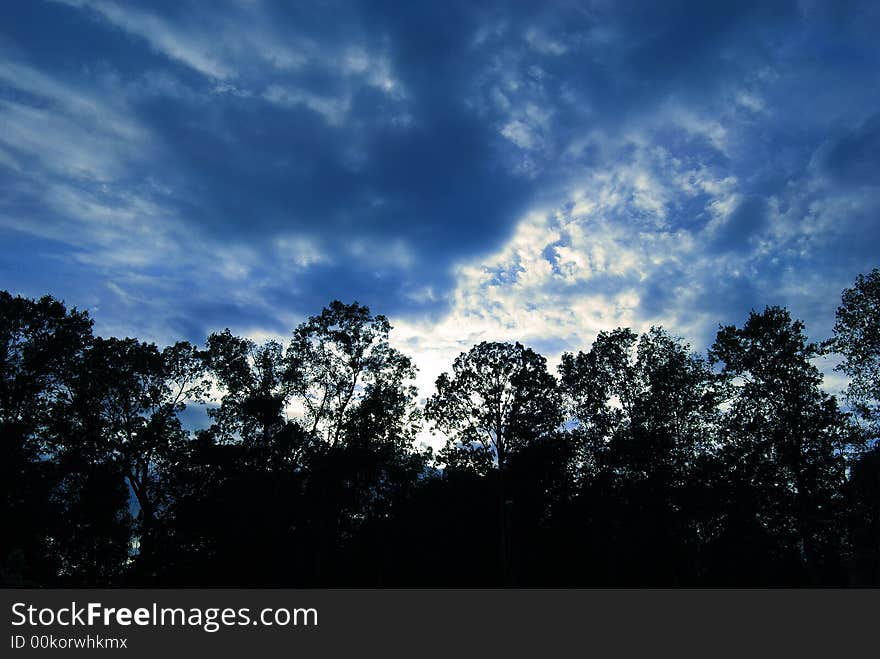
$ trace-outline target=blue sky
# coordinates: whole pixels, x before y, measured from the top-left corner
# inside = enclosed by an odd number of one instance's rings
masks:
[[[552,358],[567,349],[588,348],[599,329],[662,324],[702,350],[721,323],[742,323],[751,307],[786,304],[816,339],[829,335],[841,289],[880,262],[880,5],[875,2],[534,2],[162,2],[66,1],[8,3],[0,32],[0,286],[31,297],[50,293],[94,314],[98,332],[159,341],[194,340],[223,327],[255,337],[281,336],[332,299],[357,300],[392,319],[395,342],[421,365],[423,388],[462,350],[481,339],[521,340]]]

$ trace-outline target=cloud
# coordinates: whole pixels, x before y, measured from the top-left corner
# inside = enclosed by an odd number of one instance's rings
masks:
[[[222,62],[222,58],[213,52],[218,46],[194,37],[192,32],[183,25],[177,25],[150,13],[136,9],[130,6],[122,6],[113,2],[98,0],[61,0],[75,6],[91,9],[113,25],[131,34],[144,39],[154,50],[207,76],[221,80],[233,77],[236,71]]]
[[[659,323],[705,347],[719,322],[741,322],[753,305],[788,303],[818,337],[828,332],[840,289],[876,263],[878,129],[876,7],[871,3],[684,3],[660,7],[630,4],[329,3],[318,8],[287,3],[158,4],[72,0],[17,5],[0,28],[0,260],[10,288],[32,295],[52,292],[93,310],[104,331],[161,339],[200,338],[226,325],[260,336],[281,334],[334,298],[356,299],[393,318],[398,338],[423,368],[423,386],[460,351],[482,338],[521,339],[550,354],[587,347],[600,328]]]
[[[15,90],[15,94],[0,94],[0,112],[5,128],[0,135],[0,141],[9,151],[11,160],[18,164],[21,159],[38,162],[43,169],[67,176],[105,181],[121,170],[128,158],[147,156],[150,150],[148,130],[126,114],[125,109],[113,100],[103,98],[92,90],[75,86],[12,59],[0,62],[0,80],[7,90]]]

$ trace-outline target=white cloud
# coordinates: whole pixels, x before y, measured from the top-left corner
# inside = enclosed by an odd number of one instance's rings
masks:
[[[736,95],[736,102],[741,106],[755,113],[762,113],[765,109],[765,103],[758,95],[752,92],[744,90],[740,90]]]
[[[0,60],[0,81],[26,95],[22,100],[0,100],[0,116],[5,127],[0,133],[0,143],[16,154],[38,161],[43,169],[67,176],[105,181],[116,178],[130,159],[147,157],[151,150],[148,131],[130,117],[122,101],[103,98],[89,90],[58,80],[22,63],[7,58]],[[15,163],[21,158],[13,156]]]
[[[526,31],[525,40],[532,49],[541,54],[547,55],[560,56],[564,55],[569,51],[569,47],[561,41],[551,37],[545,32],[536,28],[532,28]]]
[[[512,120],[502,128],[501,133],[507,139],[520,148],[527,150],[537,149],[540,145],[540,139],[531,126],[522,120]]]
[[[717,150],[724,154],[728,154],[728,131],[720,122],[713,118],[709,118],[682,107],[678,107],[670,110],[670,118],[672,122],[692,135],[703,138]]]
[[[378,268],[385,268],[390,267],[394,268],[407,269],[411,268],[415,262],[415,256],[412,250],[404,241],[399,239],[385,240],[377,240],[365,237],[361,237],[346,241],[345,250],[348,254],[356,259],[358,263]]]
[[[263,93],[263,98],[273,103],[287,107],[303,106],[322,116],[330,125],[340,125],[346,117],[350,108],[351,98],[347,93],[340,96],[320,96],[295,87],[289,88],[279,84],[272,84]]]
[[[378,89],[397,105],[407,99],[406,89],[394,71],[389,58],[379,46],[369,47],[362,37],[352,36],[340,43],[318,43],[307,35],[287,32],[282,34],[259,5],[247,3],[230,12],[201,11],[177,21],[169,21],[154,12],[142,10],[108,0],[55,0],[95,13],[112,25],[147,42],[153,50],[214,81],[210,91],[216,94],[232,94],[242,98],[258,97],[285,107],[303,106],[319,114],[331,125],[339,125],[348,118],[352,100],[358,89],[365,86]],[[330,92],[311,90],[298,74],[305,70],[326,72],[336,78],[338,83]],[[389,120],[396,125],[406,125],[413,119],[404,108],[394,107]],[[179,85],[169,86],[167,78],[161,88],[180,97]]]
[[[315,239],[301,235],[289,235],[276,238],[274,244],[280,262],[284,264],[291,264],[297,269],[306,269],[313,265],[330,262],[330,258]]]
[[[67,4],[91,9],[115,26],[131,34],[146,40],[154,50],[193,69],[209,77],[221,80],[235,76],[235,70],[223,62],[221,57],[212,51],[217,48],[218,44],[200,39],[197,34],[181,26],[168,22],[153,14],[127,6],[123,7],[113,2],[102,0],[59,0]]]
[[[538,208],[522,217],[509,241],[495,252],[460,264],[454,270],[456,285],[450,296],[450,311],[440,320],[396,319],[392,336],[397,346],[412,356],[421,370],[417,381],[422,397],[430,396],[436,376],[449,369],[456,355],[483,340],[520,341],[544,354],[554,369],[563,350],[588,349],[599,331],[625,325],[639,332],[659,323],[698,344],[717,320],[695,308],[695,302],[715,279],[746,265],[750,255],[735,258],[712,255],[705,247],[711,236],[711,217],[738,195],[738,179],[672,156],[645,135],[643,140],[625,141],[618,147],[631,154],[629,160],[609,169],[585,170],[573,177],[563,201],[554,208]],[[705,195],[706,218],[683,227],[673,212],[681,201],[698,195]],[[659,282],[669,298],[657,314],[647,312],[651,287]],[[442,443],[443,437],[430,440],[436,446]]]

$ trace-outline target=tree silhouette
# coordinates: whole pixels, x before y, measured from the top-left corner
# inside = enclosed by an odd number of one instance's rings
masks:
[[[60,303],[45,298],[31,307],[30,329],[40,326],[36,334],[20,336],[20,355],[32,355],[47,368],[42,390],[37,394],[43,403],[43,426],[40,430],[39,453],[34,457],[42,468],[47,460],[55,469],[55,478],[49,495],[57,514],[46,527],[46,540],[57,562],[56,576],[63,583],[94,585],[117,582],[122,576],[130,554],[132,523],[128,505],[129,497],[121,466],[113,450],[110,423],[105,413],[103,393],[107,382],[107,373],[100,367],[88,317],[73,310],[68,313]]]
[[[579,448],[579,475],[582,491],[583,518],[591,525],[590,550],[607,546],[606,553],[594,556],[604,572],[637,576],[636,583],[692,582],[698,575],[699,538],[705,535],[706,520],[700,509],[705,487],[697,468],[713,439],[716,402],[712,376],[705,361],[659,327],[639,337],[627,328],[599,333],[589,353],[563,354],[560,370],[562,385],[575,422],[572,433]],[[641,551],[644,546],[653,547],[649,555]]]
[[[88,373],[95,386],[93,396],[104,422],[108,457],[121,468],[128,485],[137,501],[138,567],[148,573],[155,571],[154,545],[158,519],[170,501],[169,480],[189,437],[177,416],[185,409],[186,401],[199,402],[208,389],[201,357],[193,346],[181,341],[160,351],[154,344],[143,343],[133,339],[95,338],[87,353]]]
[[[415,404],[416,391],[410,382],[415,376],[415,368],[410,359],[389,345],[390,322],[382,315],[372,315],[368,307],[357,303],[345,304],[337,300],[296,328],[286,352],[286,379],[304,410],[303,424],[307,432],[318,440],[312,452],[306,495],[314,514],[308,526],[316,579],[325,579],[336,548],[349,542],[370,519],[387,514],[387,506],[424,465],[412,448],[419,417]]]
[[[833,563],[841,554],[839,528],[840,492],[845,479],[845,457],[857,435],[833,399],[821,390],[822,375],[811,362],[821,351],[819,346],[807,341],[802,322],[791,319],[787,310],[769,306],[763,313],[752,312],[742,328],[722,326],[710,351],[712,361],[723,364],[722,375],[728,388],[730,409],[725,416],[724,440],[730,482],[754,493],[754,514],[758,523],[773,534],[777,556],[802,556],[809,581],[815,584],[823,583],[829,572],[840,568]]]
[[[436,380],[436,392],[426,403],[426,417],[450,438],[441,459],[450,459],[455,466],[471,465],[482,471],[489,455],[494,460],[497,483],[499,542],[499,564],[503,581],[510,581],[511,548],[509,544],[510,508],[514,501],[508,499],[505,484],[505,473],[510,457],[558,431],[563,420],[556,380],[546,370],[546,359],[519,343],[482,342],[469,351],[458,356],[453,365],[453,375],[443,374]]]
[[[233,335],[228,329],[208,336],[205,350],[199,355],[213,384],[214,405],[207,410],[214,424],[199,431],[186,445],[170,484],[175,494],[163,535],[163,581],[225,585],[272,585],[273,579],[294,580],[282,559],[293,543],[292,533],[304,488],[303,471],[306,467],[311,440],[288,410],[294,394],[288,379],[283,345],[273,340],[261,344]]]
[[[271,340],[259,346],[249,339],[234,336],[227,330],[209,336],[204,356],[206,366],[221,390],[220,405],[209,410],[208,415],[217,422],[214,431],[224,442],[239,441],[250,450],[254,457],[265,459],[274,451],[276,439],[291,426],[285,412],[294,391],[287,377],[287,368],[281,344]]]
[[[537,439],[553,433],[559,428],[562,418],[556,381],[547,371],[545,358],[518,343],[483,342],[458,356],[453,365],[453,375],[443,374],[436,381],[436,392],[426,403],[426,417],[434,422],[436,428],[447,434],[451,442],[466,450],[489,451],[499,471],[503,471],[510,454],[523,449]]]
[[[0,572],[4,581],[14,583],[49,582],[60,569],[60,557],[54,544],[52,529],[60,519],[60,505],[55,495],[61,478],[57,463],[42,458],[50,454],[49,429],[68,394],[68,385],[91,338],[92,322],[86,313],[67,309],[62,303],[48,296],[36,301],[14,296],[3,290],[0,294],[0,441],[0,490],[2,494],[1,524],[6,531],[0,535]]]
[[[880,432],[880,271],[876,268],[869,273],[858,275],[853,286],[843,291],[840,305],[837,310],[833,338],[830,343],[833,350],[843,356],[843,362],[836,368],[850,378],[846,393],[847,399],[860,419],[865,422],[865,434],[873,444],[873,448],[860,457],[853,466],[847,490],[850,508],[849,531],[853,549],[852,567],[854,582],[866,585],[880,586],[880,448],[877,443]]]
[[[706,359],[658,326],[640,336],[625,327],[599,333],[589,350],[563,354],[556,381],[542,356],[518,343],[481,343],[459,355],[420,411],[411,359],[391,346],[389,321],[360,304],[335,301],[297,327],[289,341],[256,343],[227,330],[209,335],[203,349],[182,341],[163,348],[134,338],[94,337],[91,317],[48,296],[35,301],[0,291],[0,525],[0,581],[6,585],[85,586],[396,586],[583,585],[638,586],[727,585],[742,586],[877,585],[880,572],[880,459],[878,455],[878,270],[844,291],[831,341],[810,343],[802,323],[778,306],[751,313],[742,326],[721,326]],[[824,390],[816,360],[831,349],[842,355],[840,370],[851,378],[847,394],[854,413],[844,412]],[[438,455],[414,447],[424,416],[448,440]],[[208,424],[182,422],[188,404],[207,405]]]
[[[305,422],[310,433],[320,436],[333,447],[344,440],[347,426],[373,423],[375,430],[388,436],[401,434],[401,425],[412,412],[411,403],[416,391],[405,383],[415,377],[415,368],[410,359],[389,345],[390,322],[383,315],[372,316],[368,307],[354,303],[347,305],[337,300],[296,328],[286,354],[287,365],[286,380],[305,407]],[[389,417],[375,402],[387,400],[394,403],[388,409],[397,412]]]
[[[832,346],[845,358],[838,368],[851,379],[847,390],[847,397],[859,415],[869,423],[875,438],[880,434],[880,269],[875,268],[867,275],[858,275],[853,287],[843,290],[841,304],[837,311]]]

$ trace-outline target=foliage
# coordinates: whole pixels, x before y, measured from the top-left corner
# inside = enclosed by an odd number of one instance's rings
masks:
[[[490,451],[497,467],[503,470],[509,455],[522,450],[538,439],[557,431],[562,421],[555,379],[547,371],[545,358],[519,343],[483,342],[458,356],[453,365],[453,375],[443,374],[436,380],[436,392],[427,402],[425,416],[434,422],[437,429],[447,434],[458,447],[445,453],[451,457],[469,449]]]
[[[255,342],[226,330],[209,335],[203,349],[183,341],[163,348],[133,339],[94,337],[90,316],[47,296],[36,301],[0,292],[0,525],[0,580],[7,585],[84,586],[545,585],[880,585],[880,459],[870,440],[878,430],[877,269],[844,291],[832,340],[812,344],[802,323],[778,306],[751,313],[742,326],[722,326],[705,359],[658,326],[640,336],[625,327],[599,333],[589,350],[563,354],[556,379],[541,355],[519,343],[482,342],[457,357],[424,406],[424,416],[448,441],[437,456],[414,447],[422,422],[411,359],[391,346],[389,321],[360,304],[335,302],[297,327],[288,341]],[[851,378],[848,397],[863,428],[822,389],[822,375],[814,363],[830,348],[841,354],[841,370]],[[198,427],[186,413],[188,405],[206,410],[209,423]]]
[[[841,304],[837,311],[832,344],[835,350],[843,356],[844,361],[838,368],[850,378],[847,397],[859,415],[871,424],[874,437],[880,436],[880,269],[875,268],[867,275],[859,274],[854,286],[843,291]]]

